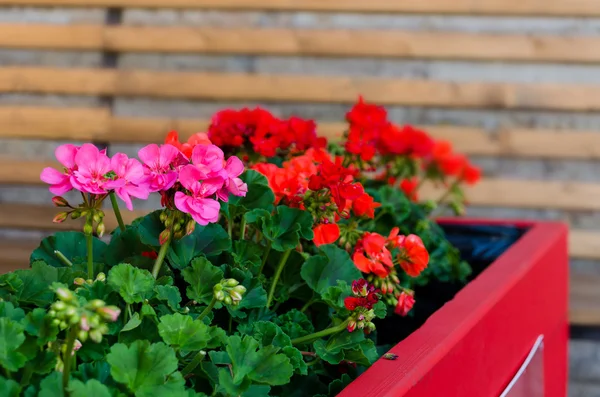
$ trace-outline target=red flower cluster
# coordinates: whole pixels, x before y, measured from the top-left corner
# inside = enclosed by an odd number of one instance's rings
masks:
[[[400,250],[396,257],[398,263],[401,267],[410,277],[418,277],[422,271],[427,268],[429,260],[429,254],[422,241],[421,238],[413,234],[409,234],[408,236],[398,235],[399,231],[399,228],[394,228],[391,232],[388,238],[390,249],[396,248]]]
[[[187,142],[181,143],[179,140],[178,132],[173,130],[169,132],[165,140],[165,144],[169,144],[176,147],[179,151],[185,155],[188,159],[191,158],[192,152],[196,145],[209,145],[212,143],[208,138],[208,134],[200,132],[193,135],[189,138]]]
[[[326,140],[316,136],[316,123],[311,120],[305,120],[297,117],[293,117],[287,120],[281,120],[262,108],[250,109],[245,108],[239,111],[227,109],[219,112],[213,116],[208,132],[208,136],[212,143],[225,150],[242,147],[253,151],[265,157],[273,157],[281,150],[302,151],[312,148],[322,148],[326,146]]]
[[[386,238],[376,233],[365,232],[362,237],[357,243],[353,256],[353,260],[357,268],[362,272],[367,274],[371,273],[381,278],[386,278],[394,267],[391,253],[386,246],[388,242]]]
[[[374,218],[374,210],[381,205],[375,202],[371,196],[365,192],[363,186],[354,180],[356,172],[343,166],[340,158],[332,160],[330,155],[322,149],[308,149],[304,155],[295,157],[284,163],[282,168],[270,163],[258,163],[251,168],[266,176],[270,186],[276,197],[276,203],[282,202],[289,206],[300,208],[310,211],[315,220],[314,235],[314,241],[317,246],[335,242],[340,236],[340,229],[336,222],[341,218],[349,217],[351,210],[357,217]]]
[[[354,296],[345,297],[344,304],[348,310],[353,311],[358,307],[362,307],[369,310],[379,301],[379,291],[374,286],[370,284],[364,279],[354,280],[352,284],[352,292]]]
[[[431,158],[429,162],[426,166],[431,173],[440,173],[444,176],[449,176],[456,177],[457,180],[462,181],[472,185],[478,182],[481,177],[481,173],[480,169],[471,164],[466,156],[454,152],[451,143],[447,141],[437,141],[433,149]]]
[[[395,314],[402,316],[406,316],[410,311],[414,307],[415,301],[413,294],[407,293],[403,291],[397,296],[397,303],[394,310]]]

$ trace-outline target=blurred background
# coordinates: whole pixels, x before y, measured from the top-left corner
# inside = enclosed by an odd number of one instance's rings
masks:
[[[54,164],[54,149],[59,143],[88,141],[133,155],[142,144],[162,141],[169,129],[178,129],[183,136],[204,130],[212,113],[225,107],[264,106],[281,116],[298,115],[324,122],[329,137],[343,131],[330,123],[340,123],[357,96],[386,105],[394,122],[426,126],[434,136],[449,139],[484,169],[485,181],[468,193],[471,203],[467,215],[473,217],[552,219],[570,223],[571,291],[570,397],[600,397],[600,328],[600,2],[593,0],[450,0],[0,0],[0,229],[4,238],[0,243],[0,256],[4,270],[24,264],[40,236],[66,226],[50,224],[55,211],[50,205],[51,194],[38,181],[41,168]],[[150,203],[139,211],[159,205]]]

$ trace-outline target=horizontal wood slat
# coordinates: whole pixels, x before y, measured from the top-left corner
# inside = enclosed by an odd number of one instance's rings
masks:
[[[596,275],[591,275],[575,274],[571,273],[570,277],[569,318],[571,324],[585,326],[600,325],[600,277]]]
[[[7,107],[0,107],[0,138],[17,138],[80,141],[98,141],[114,143],[155,143],[163,141],[167,132],[174,129],[179,131],[182,139],[186,139],[194,132],[205,131],[209,123],[208,120],[155,118],[112,117],[106,108],[58,108],[36,107]],[[560,131],[514,128],[506,128],[490,133],[481,128],[453,126],[422,126],[435,138],[450,140],[461,151],[471,155],[507,156],[524,157],[592,159],[600,159],[600,131]],[[346,127],[346,123],[319,123],[319,134],[333,140],[339,140]]]
[[[442,81],[324,76],[189,72],[160,72],[144,70],[118,70],[18,67],[0,68],[0,93],[42,93],[139,97],[203,99],[215,100],[333,103],[354,103],[360,93],[368,100],[387,105],[520,109],[537,109],[581,111],[600,110],[600,86],[566,84],[500,83],[462,83]]]
[[[95,25],[0,24],[0,47],[26,49],[97,50],[121,52],[214,53],[339,56],[386,57],[440,59],[489,60],[543,62],[600,62],[600,37],[573,37],[541,35],[492,34],[449,32],[431,32],[367,30],[257,29],[226,29],[207,27],[110,26]]]
[[[372,0],[368,1],[360,0],[0,0],[0,5],[35,6],[103,7],[178,8],[204,9],[243,10],[300,11],[332,12],[389,13],[414,13],[502,15],[570,16],[595,16],[600,15],[600,7],[596,0],[430,0]]]

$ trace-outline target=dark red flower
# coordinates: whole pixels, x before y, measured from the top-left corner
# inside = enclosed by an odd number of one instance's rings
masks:
[[[358,307],[362,307],[368,310],[372,309],[375,304],[379,301],[379,291],[373,285],[368,283],[365,279],[354,280],[352,284],[352,292],[354,296],[347,297],[344,301],[345,306],[348,310],[353,311]]]
[[[158,254],[156,252],[152,251],[146,251],[141,253],[142,256],[152,259],[156,259],[158,256]]]

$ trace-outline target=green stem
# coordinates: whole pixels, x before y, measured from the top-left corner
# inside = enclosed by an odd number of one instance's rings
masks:
[[[262,274],[262,272],[267,261],[271,248],[271,241],[268,241],[266,247],[264,256],[262,261],[261,266],[258,272],[258,275]]]
[[[275,289],[283,269],[290,255],[292,250],[290,249],[285,251],[281,258],[275,273],[270,289],[267,302],[266,307],[269,308],[271,304],[274,297]]]
[[[69,267],[73,267],[73,263],[61,252],[57,250],[55,250],[54,253],[57,258],[67,266]]]
[[[161,247],[153,267],[152,274],[155,279],[157,279],[161,268],[167,253],[171,241],[171,237],[169,237],[164,243]]]
[[[121,231],[125,231],[125,226],[123,220],[117,201],[114,191],[109,194],[113,210],[115,214],[116,219],[117,219],[119,227]]]
[[[228,234],[231,240],[232,237],[233,227],[233,220],[232,218],[227,220],[227,224]]]
[[[460,183],[460,180],[457,180],[452,183],[444,194],[437,200],[437,204],[438,206],[442,204],[452,193],[453,189]]]
[[[197,320],[202,320],[205,316],[209,314],[215,305],[217,301],[217,300],[213,295],[213,297],[210,303],[209,304],[198,317]]]
[[[68,332],[67,336],[66,345],[66,350],[63,357],[64,368],[63,373],[63,377],[62,382],[65,396],[69,394],[67,390],[70,378],[71,365],[74,359],[71,355],[73,350],[77,332],[77,327],[72,327]]]
[[[87,261],[88,279],[94,280],[93,257],[93,235],[91,234],[86,234],[87,250]]]
[[[231,334],[232,330],[233,316],[230,316],[228,326],[228,333]]]
[[[246,220],[245,216],[242,216],[241,224],[240,229],[240,239],[243,240],[245,239]]]
[[[297,345],[310,342],[314,340],[340,332],[346,329],[348,324],[349,320],[345,320],[345,321],[336,326],[324,329],[324,330],[298,338],[292,340],[292,345]]]
[[[313,298],[311,298],[301,309],[300,311],[303,313],[314,303],[318,301]]]
[[[181,375],[184,377],[192,372],[200,363],[204,358],[206,356],[206,352],[205,352],[201,350],[197,353],[189,364],[181,370]]]
[[[123,314],[124,316],[124,324],[127,324],[128,320],[128,318],[130,311],[130,305],[128,302],[126,305],[126,309]]]

